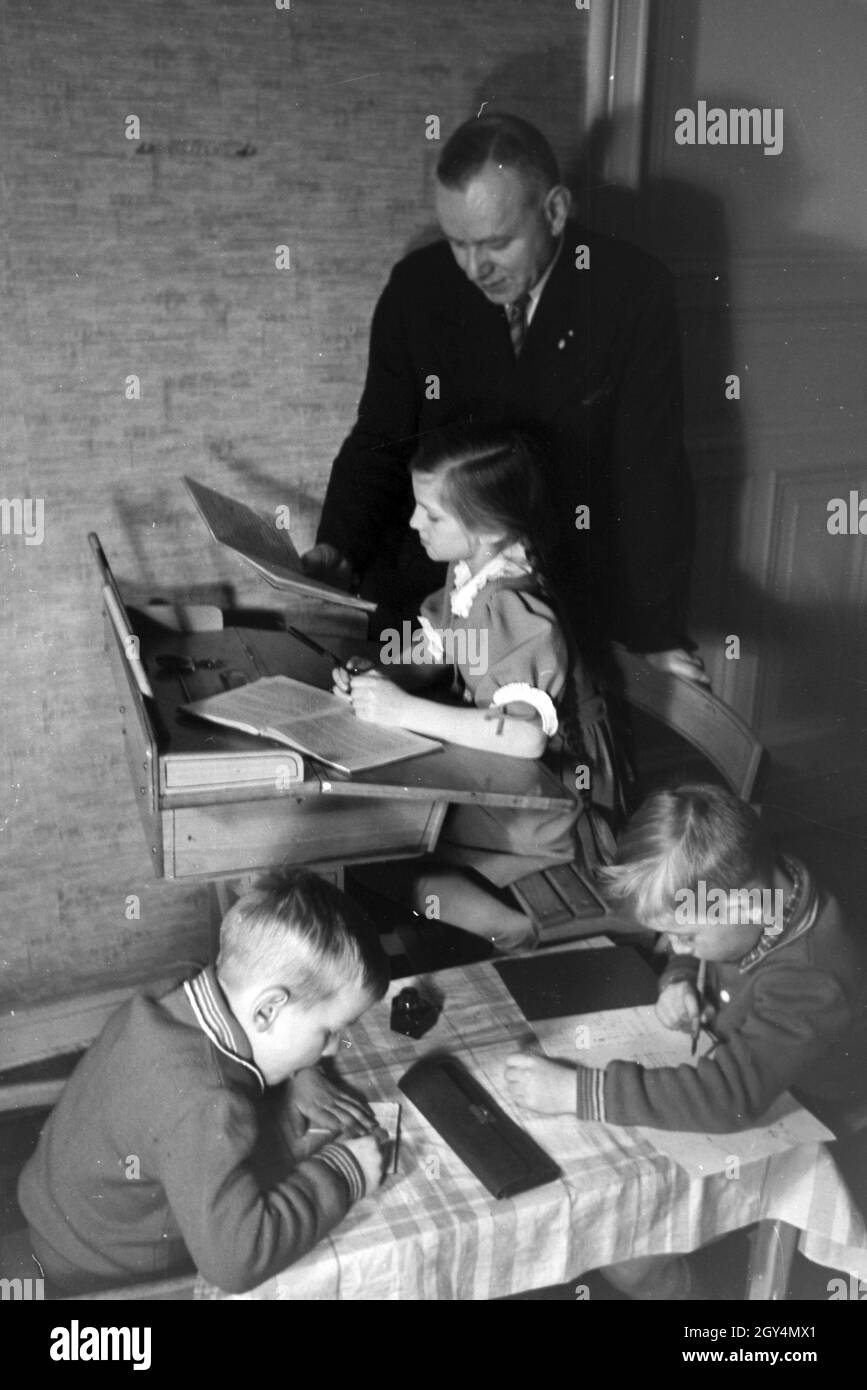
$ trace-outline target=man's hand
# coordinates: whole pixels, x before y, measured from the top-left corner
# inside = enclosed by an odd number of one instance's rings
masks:
[[[644,658],[654,669],[676,675],[706,687],[710,688],[710,681],[700,657],[683,649],[674,649],[665,651],[645,653]]]
[[[358,1138],[341,1140],[352,1153],[364,1171],[366,1191],[369,1194],[376,1190],[382,1183],[388,1143],[388,1137],[384,1129],[378,1127],[372,1133]]]
[[[524,1108],[543,1114],[574,1113],[576,1108],[576,1078],[574,1068],[552,1061],[535,1053],[517,1053],[506,1060],[505,1078],[512,1100]]]
[[[332,545],[321,543],[314,546],[300,557],[303,572],[311,578],[318,579],[345,590],[354,590],[358,587],[359,579],[350,561]]]
[[[354,1136],[370,1133],[376,1126],[376,1120],[367,1107],[327,1079],[317,1067],[307,1067],[296,1073],[292,1080],[290,1104],[293,1112],[293,1119],[298,1115],[302,1116],[309,1127],[319,1128]]]
[[[699,995],[690,981],[680,980],[667,985],[661,992],[657,1000],[656,1009],[657,1016],[662,1024],[669,1029],[695,1034],[699,1024],[700,1006]]]

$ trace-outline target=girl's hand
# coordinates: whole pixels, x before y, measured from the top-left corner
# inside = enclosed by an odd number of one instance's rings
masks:
[[[506,1060],[505,1078],[512,1100],[524,1108],[543,1114],[575,1113],[576,1105],[576,1080],[574,1068],[532,1053],[518,1053]]]
[[[348,700],[351,687],[351,676],[349,672],[346,668],[341,666],[332,669],[333,693]]]
[[[338,695],[348,697],[350,693],[353,674],[354,675],[374,669],[373,663],[367,658],[360,656],[353,656],[348,658],[344,666],[332,668],[333,692]]]
[[[354,713],[363,721],[402,726],[409,696],[377,670],[351,676],[349,696]]]

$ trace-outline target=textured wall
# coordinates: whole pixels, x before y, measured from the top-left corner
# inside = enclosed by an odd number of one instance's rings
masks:
[[[265,507],[290,502],[300,545],[310,540],[331,459],[351,419],[361,384],[370,312],[390,265],[429,223],[436,145],[424,139],[425,116],[438,114],[445,133],[487,101],[539,121],[567,159],[580,140],[587,16],[559,0],[441,0],[434,4],[297,0],[281,11],[269,0],[87,0],[86,4],[8,0],[2,4],[2,63],[3,297],[0,397],[4,497],[44,499],[44,540],[28,546],[23,535],[0,535],[4,778],[0,995],[8,1002],[67,994],[92,983],[132,979],[203,948],[204,891],[148,881],[148,858],[121,749],[120,727],[104,658],[98,592],[84,536],[95,527],[119,575],[139,596],[160,589],[186,595],[229,580],[242,598],[263,600],[265,590],[211,546],[178,481],[185,471]],[[141,920],[126,921],[123,909],[130,893],[141,895]],[[274,269],[274,247],[289,244],[291,270]],[[124,138],[128,115],[139,116],[142,142]],[[140,377],[141,400],[125,400],[125,377]]]

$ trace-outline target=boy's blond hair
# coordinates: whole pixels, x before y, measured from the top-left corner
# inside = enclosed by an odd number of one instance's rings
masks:
[[[727,789],[711,784],[691,784],[651,794],[636,812],[619,841],[614,863],[597,872],[604,895],[626,906],[639,921],[650,921],[674,910],[677,892],[696,891],[699,881],[729,893],[756,883],[769,888],[773,883],[775,854],[767,832],[755,811]]]
[[[264,878],[228,911],[221,926],[217,973],[221,981],[236,989],[258,981],[265,985],[283,985],[296,1002],[307,1004],[327,1000],[349,982],[358,982],[375,998],[383,996],[388,984],[388,965],[375,928],[360,908],[338,889],[310,871],[299,871]]]

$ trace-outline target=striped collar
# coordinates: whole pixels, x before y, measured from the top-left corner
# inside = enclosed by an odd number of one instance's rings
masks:
[[[229,1058],[253,1073],[263,1092],[266,1088],[264,1077],[252,1059],[252,1051],[247,1037],[233,1013],[223,992],[213,966],[209,965],[191,980],[184,982],[183,989],[198,1024],[215,1047]]]
[[[792,889],[783,906],[783,925],[781,930],[774,926],[766,927],[758,942],[738,963],[739,972],[744,973],[762,960],[773,950],[786,945],[803,935],[814,925],[818,915],[818,892],[814,881],[805,866],[798,860],[781,853],[778,858],[792,885]]]

